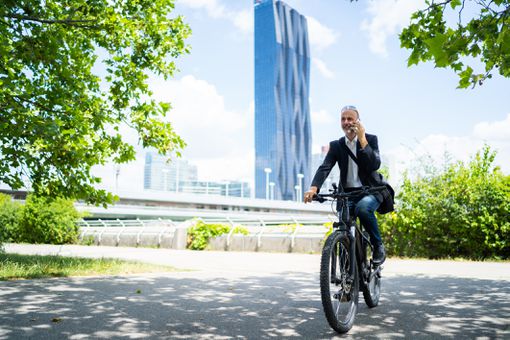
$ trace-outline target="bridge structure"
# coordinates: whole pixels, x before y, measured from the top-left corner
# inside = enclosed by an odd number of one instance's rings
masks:
[[[89,244],[112,246],[155,247],[178,249],[185,249],[188,241],[189,229],[200,221],[206,224],[224,224],[231,227],[230,232],[211,240],[208,249],[222,250],[255,251],[316,252],[321,249],[324,236],[329,229],[328,224],[335,219],[331,205],[318,203],[306,204],[300,202],[228,197],[217,195],[204,195],[155,191],[143,192],[118,192],[119,200],[113,205],[107,207],[88,205],[82,202],[76,202],[76,208],[82,212],[86,212],[86,216],[79,222],[81,242]],[[7,192],[16,199],[23,200],[26,196],[26,192]],[[235,234],[236,227],[242,227],[248,234]]]
[[[90,215],[85,219],[170,219],[174,221],[183,221],[193,218],[223,218],[227,216],[233,218],[286,218],[290,220],[294,218],[325,218],[332,213],[332,207],[327,204],[305,204],[301,202],[270,200],[249,198],[231,197],[216,195],[206,195],[145,190],[141,192],[118,192],[119,200],[113,205],[104,208],[100,206],[93,206],[78,202],[76,206],[79,211],[85,211]]]
[[[106,209],[78,204],[77,208],[91,215],[80,223],[81,240],[92,244],[111,246],[145,246],[178,249],[185,249],[188,241],[189,229],[200,221],[207,224],[222,224],[230,226],[230,232],[210,240],[208,248],[215,250],[254,251],[267,251],[312,253],[320,251],[325,235],[329,229],[328,224],[335,219],[329,204],[305,204],[300,202],[254,199],[213,195],[204,195],[148,191],[141,194],[125,192],[119,193],[119,201],[114,205]],[[241,227],[248,234],[235,234],[236,227]]]

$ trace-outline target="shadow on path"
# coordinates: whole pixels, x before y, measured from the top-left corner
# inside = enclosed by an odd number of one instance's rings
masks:
[[[289,273],[268,276],[210,278],[210,274],[196,272],[192,273],[176,273],[163,276],[144,276],[56,279],[0,282],[0,339],[71,339],[94,338],[243,339],[295,338],[315,339],[335,337],[335,333],[328,326],[322,311],[316,274]],[[380,306],[369,310],[361,295],[358,313],[354,327],[349,334],[337,338],[474,338],[478,337],[499,338],[510,338],[510,289],[507,282],[453,278],[433,278],[422,276],[383,277],[383,292]]]

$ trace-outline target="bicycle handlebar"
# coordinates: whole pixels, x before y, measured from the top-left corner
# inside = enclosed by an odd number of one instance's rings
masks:
[[[349,192],[336,192],[336,190],[329,194],[315,194],[312,199],[313,200],[322,203],[330,199],[333,200],[341,198],[346,198],[357,197],[363,194],[370,194],[382,191],[382,190],[386,189],[386,186],[378,186],[376,187],[362,187],[361,189]]]

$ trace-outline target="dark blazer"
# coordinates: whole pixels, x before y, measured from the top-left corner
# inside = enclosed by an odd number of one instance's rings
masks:
[[[344,189],[346,184],[347,170],[349,156],[346,150],[345,137],[343,137],[338,140],[330,142],[329,150],[322,165],[318,168],[310,186],[316,186],[319,191],[330,172],[337,162],[340,169],[340,177],[342,186]],[[381,163],[379,153],[377,136],[368,134],[366,134],[366,137],[368,144],[364,149],[361,149],[360,142],[357,142],[357,149],[356,156],[358,163],[358,173],[362,185],[370,186],[374,184],[372,178],[371,174],[379,168]]]

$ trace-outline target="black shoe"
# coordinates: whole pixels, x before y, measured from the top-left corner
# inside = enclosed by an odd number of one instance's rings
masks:
[[[374,264],[376,265],[380,265],[384,262],[386,258],[384,245],[382,244],[379,245],[374,247],[373,260]]]

